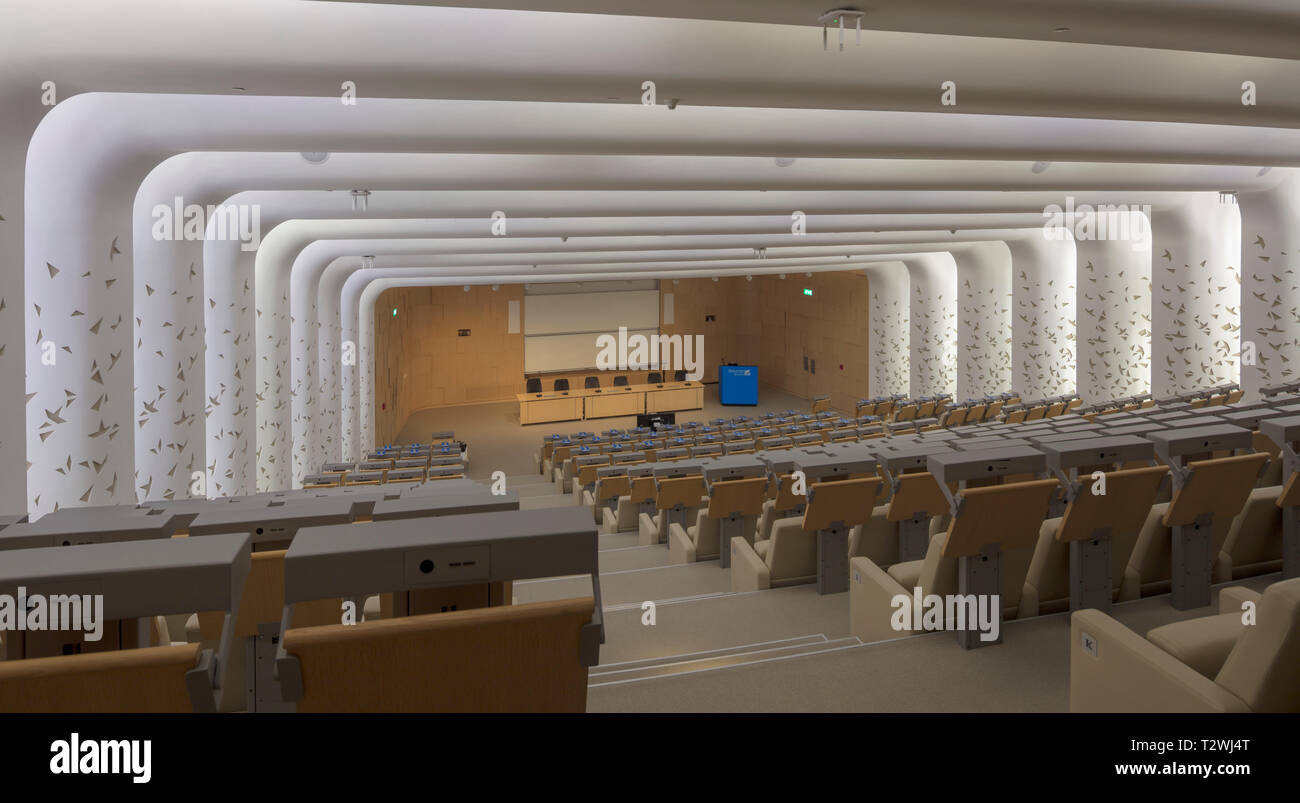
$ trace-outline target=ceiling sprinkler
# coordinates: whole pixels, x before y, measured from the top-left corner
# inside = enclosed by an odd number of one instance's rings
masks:
[[[853,19],[857,35],[857,45],[861,45],[861,21],[866,12],[853,8],[836,8],[822,14],[818,19],[823,28],[823,46],[824,50],[828,49],[828,30],[830,25],[839,25],[839,50],[843,52],[844,46],[845,19]]]

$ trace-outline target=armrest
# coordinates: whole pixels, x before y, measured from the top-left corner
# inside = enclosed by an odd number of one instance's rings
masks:
[[[638,531],[639,535],[638,542],[641,546],[652,545],[659,543],[659,535],[658,514],[652,517],[650,514],[642,513],[638,515]]]
[[[1233,613],[1241,614],[1245,602],[1253,602],[1257,610],[1263,594],[1242,586],[1232,586],[1221,589],[1219,599],[1219,614]]]
[[[1174,713],[1209,712],[1248,712],[1249,708],[1238,698],[1107,615],[1094,608],[1073,612],[1071,620],[1070,673],[1070,712],[1151,712]]]
[[[850,634],[867,643],[914,635],[914,631],[895,629],[892,622],[896,609],[892,603],[896,595],[911,598],[912,590],[903,588],[896,580],[867,557],[855,557],[850,560],[849,576],[850,610]]]
[[[764,590],[770,588],[770,573],[765,563],[744,537],[732,537],[731,542],[731,559],[730,574],[731,588],[732,592]]]
[[[668,546],[671,563],[677,564],[684,563],[692,563],[696,561],[696,548],[686,531],[680,524],[674,522],[669,525],[668,538]]]

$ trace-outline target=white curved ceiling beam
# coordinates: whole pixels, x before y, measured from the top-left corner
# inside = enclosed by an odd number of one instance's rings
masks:
[[[823,151],[835,154],[908,151],[953,156],[987,149],[1012,154],[1017,136],[1029,137],[1030,118],[1021,118],[994,138],[987,117],[969,115],[959,131],[953,115],[933,115],[932,128],[905,136],[900,114],[891,122],[877,113],[758,109],[653,109],[610,105],[472,103],[435,101],[368,100],[365,117],[334,101],[305,98],[239,98],[194,96],[80,95],[55,107],[32,140],[27,186],[39,188],[28,197],[25,269],[26,295],[50,299],[50,314],[68,340],[58,346],[71,356],[47,371],[28,375],[36,421],[47,410],[61,410],[69,398],[90,400],[105,414],[100,432],[111,432],[107,445],[87,444],[60,423],[42,433],[31,427],[27,447],[38,486],[62,487],[67,494],[82,483],[59,483],[68,462],[124,469],[134,463],[112,440],[133,417],[120,407],[130,392],[119,378],[105,384],[104,372],[123,358],[125,349],[109,338],[65,323],[79,314],[98,322],[99,304],[110,310],[126,308],[89,268],[125,226],[103,189],[82,186],[83,175],[101,181],[100,188],[141,175],[143,167],[169,151],[208,147],[253,148],[297,134],[310,149],[367,148],[412,150],[424,147],[478,149],[500,147],[501,131],[526,132],[534,147],[594,153],[633,149],[660,152],[772,152],[801,155]],[[1068,132],[1104,124],[1113,136],[1106,143],[1128,142],[1139,130],[1119,121],[1040,121],[1039,140],[1070,148]],[[87,470],[84,475],[87,502],[99,491],[110,501],[120,494],[118,478]],[[66,215],[95,222],[75,238],[64,237],[55,220]],[[1281,133],[1255,128],[1238,140],[1255,140],[1262,153],[1285,138]],[[822,142],[793,149],[778,147],[782,125],[792,143],[814,131]],[[1179,143],[1220,136],[1209,127],[1173,126],[1186,134]],[[157,440],[152,449],[177,452],[180,466],[189,440]],[[43,331],[35,306],[25,305],[29,335]],[[152,491],[152,477],[136,478],[131,470],[132,484],[148,496]],[[193,296],[178,286],[158,287],[164,298]],[[89,148],[79,133],[92,123],[100,135]],[[149,146],[137,145],[134,134],[149,130]],[[35,337],[27,359],[37,359],[41,340]],[[737,132],[751,137],[749,144],[732,145]],[[49,264],[65,276],[57,288]],[[43,509],[32,493],[32,510]]]

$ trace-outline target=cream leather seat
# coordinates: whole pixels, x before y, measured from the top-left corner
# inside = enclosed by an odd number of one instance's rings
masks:
[[[656,514],[641,513],[638,517],[639,544],[649,545],[667,542],[670,519],[675,515],[686,521],[694,520],[699,510],[707,505],[703,475],[690,476],[657,480],[656,501]]]
[[[1189,483],[1175,491],[1171,502],[1154,505],[1140,533],[1127,566],[1119,598],[1125,600],[1169,592],[1171,587],[1170,577],[1172,544],[1171,524],[1194,519],[1196,511],[1209,510],[1213,511],[1211,547],[1211,555],[1218,555],[1222,550],[1235,518],[1250,499],[1256,479],[1268,458],[1266,454],[1254,453],[1189,463],[1192,473]]]
[[[1282,510],[1276,505],[1284,486],[1275,485],[1253,489],[1242,510],[1233,520],[1218,555],[1214,571],[1214,581],[1220,583],[1281,570],[1282,561]]]
[[[668,534],[670,558],[675,563],[687,563],[719,557],[721,522],[731,513],[739,514],[740,530],[747,541],[753,542],[764,490],[767,483],[766,477],[714,482],[706,507],[698,510],[693,524],[683,528],[678,522],[670,524]]]
[[[1081,486],[1079,494],[1066,510],[1065,516],[1048,519],[1043,522],[1022,592],[1022,617],[1059,612],[1069,609],[1070,543],[1061,539],[1063,523],[1070,519],[1070,531],[1079,528],[1108,527],[1110,534],[1112,600],[1120,599],[1125,571],[1142,528],[1149,519],[1154,501],[1166,480],[1168,468],[1157,466],[1106,472],[1107,494],[1094,496],[1091,492],[1093,479],[1080,476]],[[1079,532],[1067,532],[1068,537],[1079,537]]]
[[[870,516],[882,482],[879,476],[813,484],[810,489],[812,499],[802,516],[780,519],[773,524],[770,539],[750,543],[744,538],[731,539],[731,587],[733,591],[748,591],[817,582],[818,530],[827,523],[836,521],[845,523],[850,529]]]
[[[775,521],[801,513],[800,509],[804,505],[805,497],[793,493],[793,481],[789,473],[778,476],[776,493],[774,497],[765,501],[757,526],[755,541],[762,541],[770,539],[772,527]]]
[[[1019,613],[1020,597],[1032,557],[1035,541],[1032,534],[1041,526],[1051,493],[1059,486],[1053,481],[1035,480],[963,490],[963,516],[951,516],[946,531],[932,537],[924,559],[897,563],[885,570],[868,558],[856,557],[850,561],[850,628],[853,635],[864,641],[876,641],[919,634],[915,631],[896,631],[892,622],[895,609],[892,603],[898,594],[912,598],[919,587],[922,596],[956,594],[958,586],[958,556],[948,542],[957,531],[965,542],[971,542],[968,532],[987,539],[988,543],[1002,543],[1000,600],[1003,618],[1015,618]]]
[[[1070,704],[1071,712],[1300,712],[1300,611],[1300,578],[1275,583],[1258,596],[1242,588],[1224,589],[1220,596],[1220,614],[1154,629],[1144,638],[1094,608],[1073,613],[1071,619]],[[1243,624],[1241,605],[1245,601],[1256,602],[1254,624]]]
[[[607,509],[602,512],[602,522],[605,532],[626,532],[637,530],[641,504],[647,502],[652,503],[656,495],[653,476],[637,476],[631,478],[629,493],[618,497],[616,508],[613,512]]]

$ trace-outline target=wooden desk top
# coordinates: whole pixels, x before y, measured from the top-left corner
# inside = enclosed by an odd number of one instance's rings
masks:
[[[621,386],[603,386],[599,388],[574,388],[568,391],[545,391],[541,393],[528,393],[516,394],[517,401],[521,403],[529,401],[539,401],[569,398],[579,398],[591,396],[613,396],[630,393],[697,388],[702,388],[704,383],[696,381],[687,381],[683,382],[667,382],[659,384],[644,384]]]

